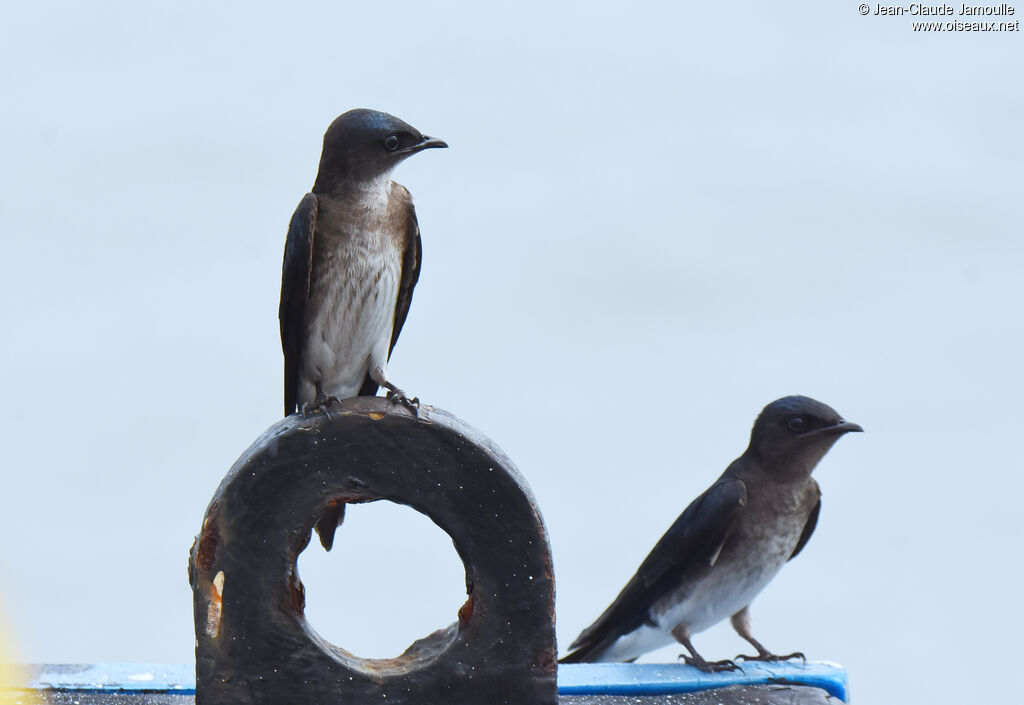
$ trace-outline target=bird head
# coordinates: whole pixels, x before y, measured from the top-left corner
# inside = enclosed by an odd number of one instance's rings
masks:
[[[837,440],[846,433],[864,431],[859,425],[845,420],[832,408],[816,400],[802,396],[788,396],[775,401],[766,406],[755,421],[747,453],[755,455],[760,461],[763,470],[782,479],[808,477],[819,462]]]
[[[334,120],[325,133],[322,154],[314,192],[328,191],[345,181],[372,181],[389,177],[392,170],[405,159],[427,148],[444,148],[448,146],[444,141],[424,135],[407,123],[387,113],[365,109],[355,109],[342,114]]]

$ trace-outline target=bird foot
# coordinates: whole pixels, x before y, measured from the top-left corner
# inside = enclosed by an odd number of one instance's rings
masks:
[[[777,655],[769,652],[763,651],[754,656],[749,656],[741,654],[735,657],[736,660],[770,662],[780,662],[798,658],[806,665],[806,656],[801,652],[796,652],[786,655]]]
[[[387,392],[387,398],[391,403],[400,404],[406,407],[414,416],[418,417],[420,406],[420,401],[417,396],[410,399],[400,388]]]
[[[302,404],[300,412],[305,419],[317,413],[322,412],[330,422],[331,416],[327,406],[334,404],[341,404],[340,399],[332,395],[326,396],[316,396],[313,402]]]
[[[722,660],[709,662],[700,657],[693,658],[681,653],[678,658],[682,660],[688,665],[693,666],[706,673],[725,672],[729,672],[738,670],[742,672],[744,670],[732,660]]]

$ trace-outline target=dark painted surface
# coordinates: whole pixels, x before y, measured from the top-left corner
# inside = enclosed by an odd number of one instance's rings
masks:
[[[196,698],[199,705],[246,703],[357,703],[385,701],[395,704],[555,703],[554,581],[547,537],[532,496],[510,460],[481,434],[442,410],[424,406],[417,417],[382,398],[362,397],[331,406],[330,414],[292,415],[272,427],[236,462],[213,497],[190,558],[196,630]],[[321,639],[303,618],[304,592],[296,570],[297,556],[308,544],[313,526],[340,504],[382,500],[408,505],[428,516],[450,536],[466,568],[468,599],[459,613],[459,621],[416,642],[403,655],[392,659],[362,659]],[[337,609],[361,609],[358,605],[339,605]]]

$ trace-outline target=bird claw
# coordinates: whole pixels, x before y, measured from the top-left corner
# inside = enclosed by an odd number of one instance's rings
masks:
[[[762,652],[754,656],[749,656],[741,654],[735,657],[736,660],[770,662],[780,662],[798,658],[806,665],[806,656],[801,652],[796,652],[786,655],[778,655],[768,652]]]
[[[322,412],[330,422],[331,416],[327,407],[332,403],[341,405],[340,399],[332,395],[327,396],[317,396],[313,402],[306,403],[301,406],[300,412],[303,417],[307,418],[318,412]]]
[[[706,673],[739,671],[743,672],[743,669],[732,660],[727,659],[718,661],[709,662],[700,657],[694,658],[681,653],[678,658],[682,660],[688,665],[693,666]]]
[[[420,406],[420,401],[418,397],[408,398],[402,390],[397,389],[387,392],[387,399],[392,403],[401,404],[407,408],[413,415],[418,417]]]

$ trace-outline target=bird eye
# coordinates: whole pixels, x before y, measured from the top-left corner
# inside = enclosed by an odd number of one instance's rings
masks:
[[[399,144],[399,139],[397,135],[392,134],[387,137],[384,141],[385,148],[389,151],[394,151],[398,148]]]
[[[805,430],[807,426],[807,422],[802,416],[797,416],[792,418],[788,421],[788,425],[790,429],[797,432],[801,432]]]

